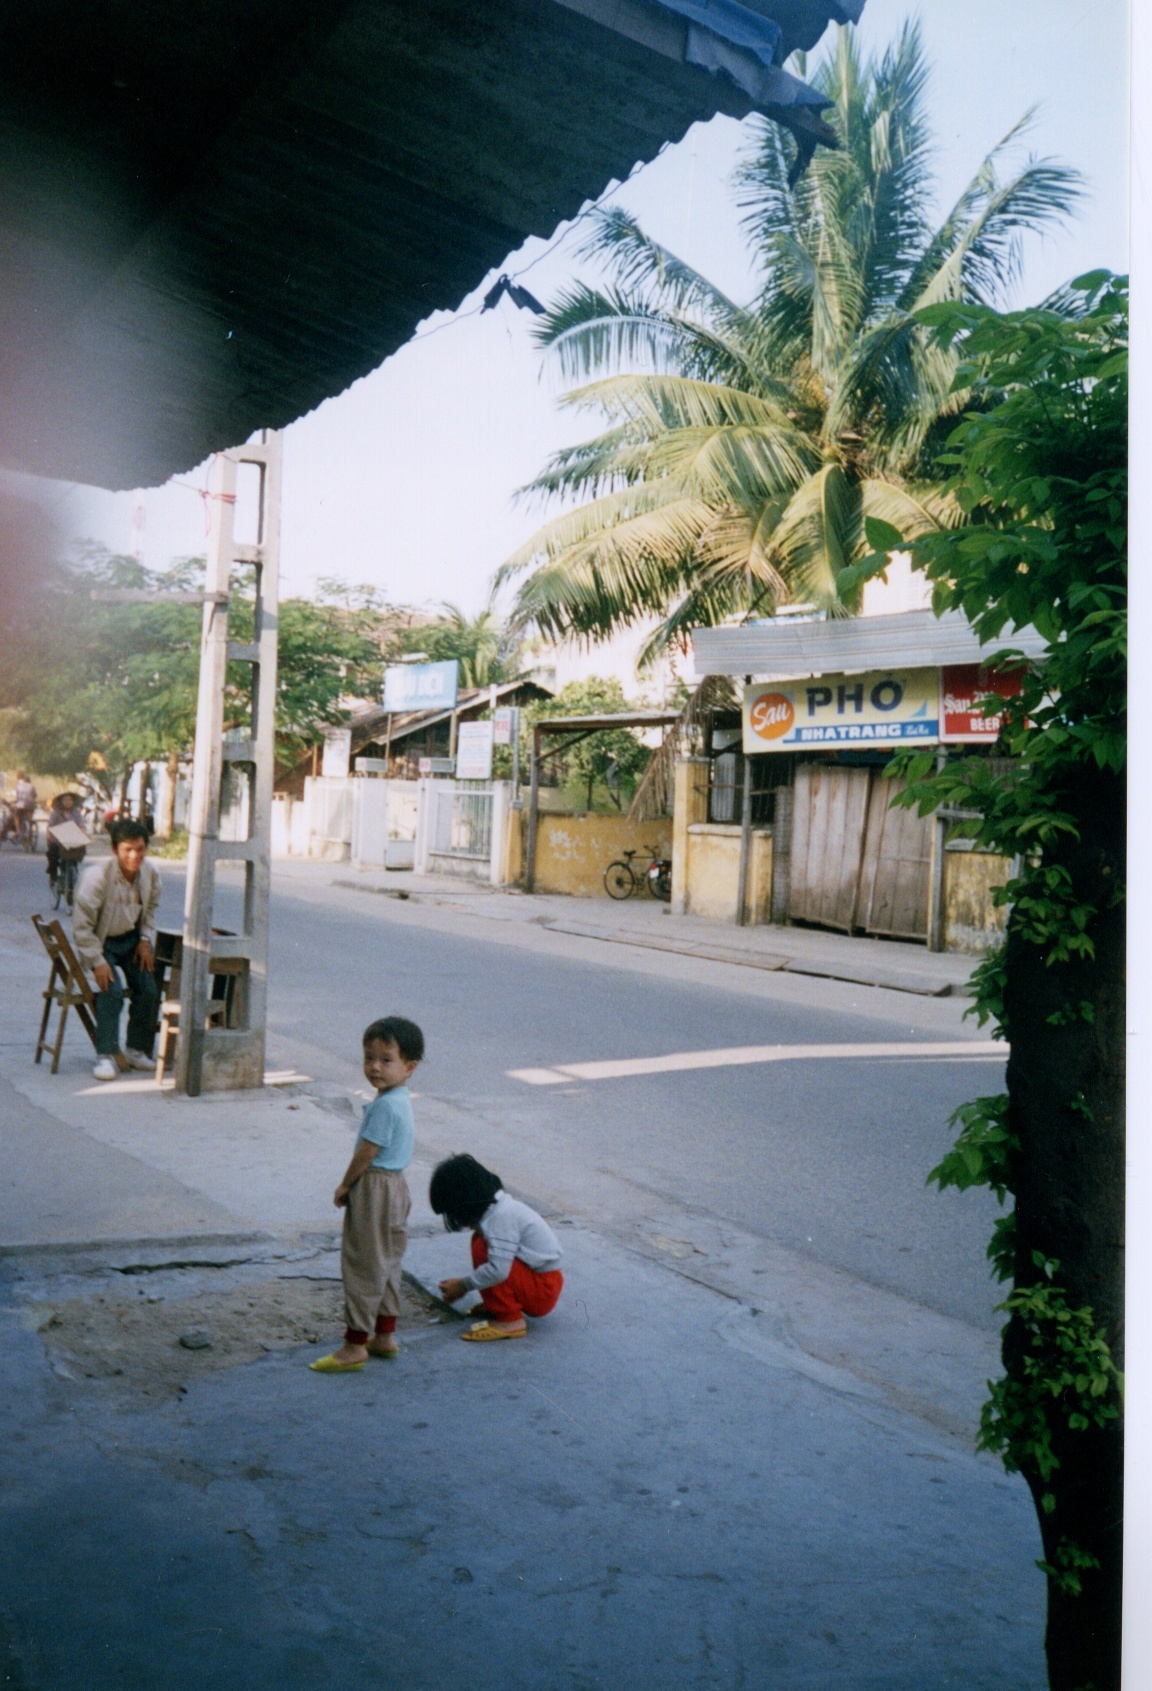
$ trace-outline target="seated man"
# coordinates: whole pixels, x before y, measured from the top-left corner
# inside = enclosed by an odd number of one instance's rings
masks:
[[[125,819],[114,822],[108,830],[114,856],[87,869],[76,892],[73,921],[74,948],[82,965],[93,972],[96,984],[96,1042],[98,1057],[93,1073],[98,1080],[112,1080],[118,1075],[119,1021],[125,990],[117,976],[121,972],[131,997],[125,1056],[133,1068],[148,1070],[154,1067],[153,1048],[160,992],[154,974],[155,916],[161,893],[160,877],[153,865],[145,860],[148,838],[146,829],[139,821]]]

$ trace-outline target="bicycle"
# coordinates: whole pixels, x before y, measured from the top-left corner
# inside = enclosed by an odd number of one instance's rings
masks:
[[[32,853],[36,850],[37,834],[37,828],[33,818],[27,811],[19,811],[18,816],[18,844],[27,853]]]
[[[53,909],[58,909],[63,900],[68,914],[72,915],[76,885],[81,859],[60,854],[50,883]]]
[[[664,902],[670,902],[672,865],[669,859],[661,858],[653,848],[644,848],[643,854],[635,849],[623,851],[622,858],[609,863],[604,875],[604,885],[609,896],[616,900],[624,900],[634,895],[641,886],[646,887],[650,895]],[[634,866],[633,860],[638,854],[648,858],[647,867],[641,870]]]

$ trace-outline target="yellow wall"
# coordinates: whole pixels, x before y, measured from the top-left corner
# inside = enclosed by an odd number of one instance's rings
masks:
[[[991,897],[992,888],[1006,884],[1010,874],[1010,859],[985,852],[946,850],[944,856],[944,946],[946,951],[978,954],[997,944],[1003,935],[1006,913],[1003,906],[994,906]]]
[[[671,907],[674,914],[684,914],[687,910],[688,880],[688,830],[690,825],[707,821],[709,770],[709,760],[702,758],[678,759],[674,772],[674,794],[672,848],[673,866]]]
[[[584,815],[539,815],[538,822],[535,883],[537,892],[567,894],[580,897],[607,897],[603,877],[608,864],[621,856],[624,849],[635,849],[638,855],[634,860],[637,869],[648,867],[647,849],[652,847],[663,858],[671,855],[672,822],[670,818],[634,823],[621,816],[588,814]],[[522,830],[527,828],[527,808],[520,813]]]
[[[741,829],[738,825],[695,823],[688,825],[685,834],[687,868],[684,913],[731,923],[736,921]],[[748,897],[748,921],[751,926],[771,921],[772,838],[769,830],[755,830],[752,834]]]

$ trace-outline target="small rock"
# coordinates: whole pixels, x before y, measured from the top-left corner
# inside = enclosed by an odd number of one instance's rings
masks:
[[[464,1566],[460,1566],[453,1569],[453,1580],[457,1583],[473,1583],[474,1577],[470,1569]]]
[[[179,1344],[184,1348],[190,1350],[200,1350],[212,1348],[212,1340],[210,1334],[202,1330],[197,1330],[182,1334],[179,1338]]]

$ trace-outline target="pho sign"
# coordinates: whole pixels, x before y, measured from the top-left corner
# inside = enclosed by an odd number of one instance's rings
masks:
[[[458,661],[452,660],[438,663],[395,665],[384,671],[384,708],[393,713],[455,708],[457,700]]]
[[[810,679],[746,686],[743,704],[743,749],[746,755],[811,747],[853,745],[862,747],[910,742],[937,743],[940,738],[940,689],[937,669],[826,675]]]

